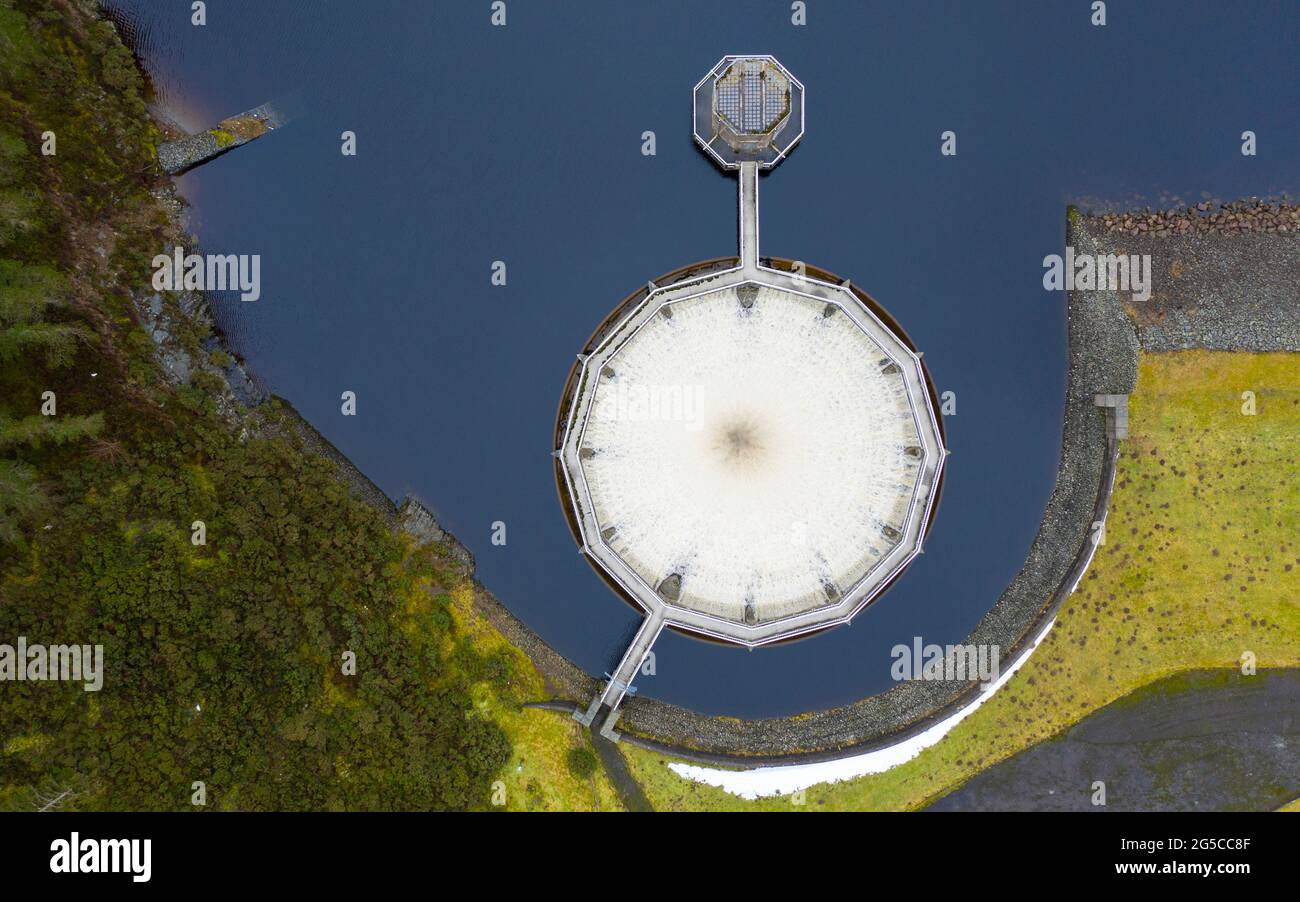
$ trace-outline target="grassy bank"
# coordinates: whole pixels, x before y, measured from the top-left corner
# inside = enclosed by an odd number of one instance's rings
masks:
[[[1071,726],[1087,714],[1152,681],[1183,670],[1234,666],[1249,651],[1261,668],[1300,665],[1300,467],[1300,355],[1184,352],[1141,357],[1138,388],[1131,398],[1131,436],[1122,446],[1106,539],[1078,591],[1064,604],[1052,633],[1006,686],[937,745],[887,773],[807,790],[806,809],[905,809],[921,807],[984,768]],[[677,778],[658,755],[628,748],[629,763],[656,808],[790,809],[788,798],[746,802],[719,790]],[[1243,391],[1255,393],[1255,415],[1243,415]]]

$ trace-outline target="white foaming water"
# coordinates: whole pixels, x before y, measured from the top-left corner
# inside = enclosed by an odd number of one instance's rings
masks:
[[[583,467],[597,518],[615,551],[653,588],[671,574],[681,575],[681,606],[737,620],[750,616],[761,621],[821,607],[850,588],[895,545],[915,489],[922,462],[906,453],[920,444],[901,374],[883,372],[889,362],[880,348],[841,311],[824,317],[825,303],[764,287],[747,310],[733,289],[674,304],[671,317],[655,316],[617,352],[600,378],[585,434]]]

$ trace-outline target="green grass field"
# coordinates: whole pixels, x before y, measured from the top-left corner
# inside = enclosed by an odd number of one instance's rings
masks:
[[[1238,666],[1244,654],[1252,654],[1259,668],[1300,665],[1300,489],[1296,478],[1300,439],[1300,355],[1191,352],[1142,356],[1137,390],[1130,399],[1130,437],[1123,445],[1105,541],[1077,592],[1065,603],[1049,636],[1007,685],[939,743],[887,773],[807,789],[802,810],[894,810],[920,808],[983,769],[1068,728],[1089,713],[1154,680],[1188,669]],[[677,778],[659,755],[625,747],[631,768],[657,809],[792,809],[792,799],[778,798],[748,802],[717,789]],[[1243,414],[1243,392],[1254,392],[1255,415]]]

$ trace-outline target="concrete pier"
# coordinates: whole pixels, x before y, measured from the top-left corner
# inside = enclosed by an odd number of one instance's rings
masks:
[[[267,103],[248,111],[223,120],[215,126],[202,132],[178,140],[160,144],[158,148],[158,161],[163,170],[171,175],[180,174],[251,141],[284,124],[285,119],[271,104]]]
[[[632,682],[665,625],[666,616],[664,609],[656,609],[646,617],[602,691],[592,701],[585,711],[575,711],[574,718],[585,726],[591,726],[601,708],[608,708],[609,712],[600,731],[602,735],[613,741],[618,741],[618,734],[613,731],[619,715],[618,706],[629,692],[635,692]]]
[[[748,161],[741,164],[739,178],[739,214],[740,256],[742,268],[745,274],[752,277],[758,275],[759,261],[758,184],[759,170],[757,162]]]

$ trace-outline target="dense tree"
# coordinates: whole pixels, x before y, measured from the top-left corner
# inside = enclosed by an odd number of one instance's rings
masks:
[[[49,310],[58,305],[58,295],[62,280],[48,267],[28,266],[18,261],[0,259],[0,364],[13,362],[23,353],[35,350],[43,353],[46,365],[52,367],[64,366],[70,361],[78,341],[91,341],[91,333],[79,323],[57,323],[45,321]]]
[[[0,544],[18,544],[22,539],[21,526],[46,505],[47,498],[39,483],[35,469],[18,461],[0,459]]]
[[[52,323],[44,320],[48,312],[58,305],[57,293],[62,285],[59,276],[47,267],[27,266],[17,261],[0,259],[0,365],[22,365],[24,354],[39,352],[46,368],[67,366],[78,343],[90,340],[91,333],[79,323]],[[64,444],[97,435],[103,427],[103,414],[64,416],[33,414],[15,419],[6,408],[17,399],[7,398],[0,402],[0,454],[10,454],[22,448],[39,449],[43,443]],[[21,526],[46,505],[47,500],[34,467],[17,459],[0,458],[0,544],[15,544],[22,541]],[[36,402],[34,394],[27,400]]]

